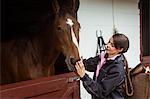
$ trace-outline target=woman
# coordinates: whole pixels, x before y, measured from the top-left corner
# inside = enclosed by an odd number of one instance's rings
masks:
[[[125,73],[124,66],[125,66],[127,61],[126,60],[123,54],[124,53],[128,50],[129,46],[129,41],[127,37],[123,34],[121,34],[117,33],[112,36],[106,46],[106,49],[105,60],[101,57],[98,56],[87,59],[82,61],[82,58],[80,61],[76,62],[76,65],[75,65],[77,72],[80,77],[84,87],[87,91],[89,93],[92,95],[92,99],[124,99],[123,93],[123,89],[122,85],[124,81],[124,77]],[[85,70],[92,72],[94,72],[94,76],[92,80],[85,72]],[[104,62],[101,62],[102,61]],[[99,72],[96,72],[97,71]]]

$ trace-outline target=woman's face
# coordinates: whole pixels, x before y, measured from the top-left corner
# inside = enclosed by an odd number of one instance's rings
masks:
[[[113,38],[110,38],[109,42],[106,44],[106,49],[107,47],[106,52],[107,54],[108,52],[108,57],[111,56],[112,57],[116,55],[121,51],[117,49],[116,49],[114,45]]]

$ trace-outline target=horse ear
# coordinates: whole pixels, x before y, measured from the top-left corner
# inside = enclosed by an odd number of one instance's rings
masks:
[[[79,0],[73,0],[72,5],[72,12],[73,10],[76,14],[79,8],[80,3]]]
[[[59,12],[60,8],[59,4],[57,0],[53,0],[52,5],[53,12],[56,14]]]
[[[64,7],[71,10],[72,12],[77,13],[79,6],[79,2],[80,4],[79,0],[58,0],[58,1],[60,5],[60,7]]]

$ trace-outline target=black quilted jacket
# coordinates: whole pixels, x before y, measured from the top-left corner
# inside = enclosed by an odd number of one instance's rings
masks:
[[[81,78],[83,85],[89,94],[90,93],[92,95],[92,99],[124,99],[123,95],[123,91],[122,84],[124,80],[125,71],[124,70],[124,59],[123,55],[121,55],[117,57],[116,56],[115,60],[107,60],[106,62],[101,69],[100,68],[99,74],[97,78],[97,81],[95,81],[95,78],[97,65],[100,59],[99,60],[99,56],[97,56],[92,58],[86,59],[88,60],[83,60],[83,62],[87,71],[94,72],[94,76],[92,80],[86,73],[83,78]]]

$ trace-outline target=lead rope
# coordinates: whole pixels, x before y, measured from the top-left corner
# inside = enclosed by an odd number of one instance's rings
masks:
[[[126,88],[125,86],[126,90],[125,88],[127,96],[132,96],[134,93],[134,91],[131,79],[130,74],[131,69],[130,71],[129,69],[129,72],[126,74],[125,83]]]
[[[131,70],[129,70],[127,62],[125,56],[123,55],[125,59],[125,63],[124,61],[125,65],[125,70],[126,74],[125,81],[125,91],[127,96],[132,96],[134,93],[134,91],[131,79]]]

